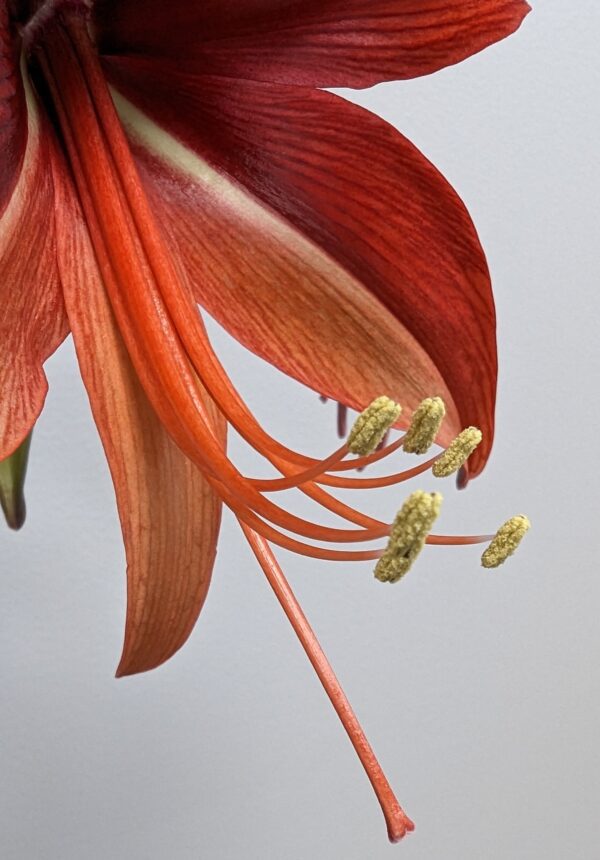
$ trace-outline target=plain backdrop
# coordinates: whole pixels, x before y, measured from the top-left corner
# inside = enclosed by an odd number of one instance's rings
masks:
[[[478,548],[428,549],[408,577],[394,589],[376,584],[367,565],[326,565],[280,553],[280,558],[405,808],[416,822],[417,831],[397,846],[388,845],[380,811],[350,745],[232,518],[225,515],[213,584],[200,622],[182,652],[155,673],[116,681],[113,676],[121,648],[125,605],[124,557],[108,472],[68,341],[47,364],[51,392],[34,438],[27,489],[28,521],[21,533],[0,533],[2,860],[330,860],[480,860],[592,860],[600,856],[597,819],[600,796],[599,713],[598,427],[600,178],[598,167],[600,6],[593,0],[539,0],[518,34],[467,61],[428,78],[346,94],[399,127],[438,165],[464,198],[479,230],[493,274],[499,321],[500,371],[496,445],[486,471],[461,494],[447,481],[440,532],[489,531],[513,513],[528,512],[534,526],[518,555],[496,573],[481,570]],[[334,408],[253,358],[212,325],[220,355],[258,415],[274,433],[312,453],[324,454],[334,446]],[[377,494],[369,509],[389,518],[406,492],[403,488]],[[239,445],[232,446],[244,465],[249,463]]]

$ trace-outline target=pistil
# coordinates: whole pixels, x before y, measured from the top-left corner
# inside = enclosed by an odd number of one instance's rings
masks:
[[[384,815],[390,841],[397,842],[409,831],[414,830],[414,825],[400,806],[358,721],[317,639],[268,545],[250,529],[242,525],[244,533],[259,563],[300,641],[349,737],[371,783]]]

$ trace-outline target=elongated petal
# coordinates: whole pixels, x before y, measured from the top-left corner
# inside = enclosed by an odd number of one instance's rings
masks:
[[[29,433],[42,407],[48,385],[41,365],[62,341],[68,330],[56,260],[56,227],[54,219],[54,194],[49,162],[51,149],[54,145],[49,127],[36,106],[33,96],[28,90],[28,125],[27,146],[16,184],[0,220],[0,396],[0,461],[10,455]]]
[[[104,0],[95,6],[102,52],[173,60],[180,71],[209,73],[256,80],[317,86],[367,87],[384,80],[409,78],[430,73],[458,62],[515,31],[530,8],[524,0],[346,0],[247,0],[236,4],[215,0],[200,2],[148,0],[142,4],[135,0]]]
[[[404,404],[406,419],[421,397],[440,394],[451,406],[441,439],[472,423],[482,428],[485,440],[470,464],[473,475],[482,469],[492,444],[496,372],[494,307],[486,262],[468,213],[454,191],[429,162],[389,124],[331,94],[294,87],[237,82],[232,87],[226,79],[151,78],[152,101],[130,85],[127,91],[203,160],[194,163],[183,153],[168,155],[168,141],[137,119],[130,120],[160,161],[149,161],[190,268],[194,271],[200,300],[242,342],[292,375],[324,393],[350,405],[364,407],[371,397],[385,393]],[[293,247],[288,268],[280,271],[271,261]],[[362,323],[347,318],[358,309]]]
[[[84,224],[81,220],[70,188],[60,180],[57,189],[57,218],[60,226],[58,253],[68,312],[81,371],[112,474],[127,556],[127,616],[124,648],[117,675],[124,675],[148,670],[167,660],[187,639],[200,612],[208,590],[215,555],[221,510],[220,502],[194,465],[179,451],[156,418],[137,379],[112,316]],[[224,441],[223,421],[214,420]]]
[[[19,38],[10,23],[7,4],[3,1],[0,5],[0,180],[0,217],[4,211],[17,181],[25,153],[27,138],[27,114],[24,91],[19,68]]]

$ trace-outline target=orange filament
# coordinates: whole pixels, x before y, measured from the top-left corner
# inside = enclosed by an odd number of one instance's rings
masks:
[[[336,550],[305,543],[282,533],[255,515],[252,511],[229,504],[239,518],[266,539],[277,545],[294,553],[312,558],[328,561],[359,562],[378,560],[384,552],[383,548],[367,550]],[[452,536],[429,534],[425,542],[430,545],[454,546],[475,544],[487,542],[492,539],[494,535],[474,535]],[[392,527],[382,524],[382,532],[388,535]]]
[[[429,470],[439,455],[411,468],[391,475],[371,478],[346,478],[330,475],[323,475],[317,479],[318,483],[330,486],[347,489],[365,489],[380,488],[397,484],[410,479]]]
[[[334,486],[339,486],[328,479],[335,477],[327,475],[329,471],[335,472],[354,469],[361,469],[386,457],[398,450],[402,445],[403,435],[389,445],[381,448],[371,454],[349,460],[342,459],[348,452],[346,444],[340,448],[327,458],[317,462],[315,466],[304,471],[294,473],[288,477],[267,479],[257,478],[247,478],[248,482],[261,491],[268,492],[297,487],[306,481],[317,478],[319,483],[328,483]],[[273,458],[269,456],[270,462],[275,462]]]
[[[345,471],[353,469],[362,469],[382,459],[399,450],[402,446],[404,439],[404,434],[388,445],[383,446],[371,454],[358,457],[351,461],[345,461],[330,470],[336,472],[341,471]]]
[[[328,457],[318,462],[311,468],[298,472],[289,473],[287,469],[279,468],[287,477],[266,479],[247,478],[248,483],[263,492],[271,492],[296,488],[307,482],[319,477],[340,463],[349,450],[345,444]],[[287,466],[289,462],[270,454],[269,459],[274,463],[278,460]]]
[[[439,545],[450,546],[469,545],[483,543],[487,543],[493,539],[494,534],[478,535],[436,535],[430,534],[426,539],[426,543],[430,545]]]

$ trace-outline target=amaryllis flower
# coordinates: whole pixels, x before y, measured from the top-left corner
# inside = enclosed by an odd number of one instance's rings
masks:
[[[28,437],[43,405],[47,385],[41,365],[70,331],[113,478],[127,555],[128,601],[125,642],[118,675],[148,670],[169,658],[186,640],[204,602],[214,561],[222,502],[232,509],[330,696],[379,796],[393,840],[412,826],[398,805],[271,551],[272,543],[319,558],[379,558],[378,578],[399,578],[424,541],[453,542],[427,534],[439,506],[438,493],[411,495],[392,528],[335,499],[323,486],[368,488],[387,479],[343,476],[345,469],[367,464],[402,446],[402,440],[369,454],[388,424],[407,425],[419,402],[430,394],[436,405],[422,409],[410,432],[420,438],[445,403],[446,417],[437,440],[445,446],[466,426],[481,428],[483,440],[462,469],[462,483],[482,470],[492,445],[496,368],[494,307],[486,262],[470,218],[456,193],[415,147],[385,122],[322,88],[370,86],[380,81],[424,75],[461,60],[513,32],[529,9],[523,0],[433,0],[171,0],[0,0],[0,283],[2,347],[0,354],[0,493],[13,526],[23,521],[21,490]],[[347,443],[323,462],[290,450],[260,427],[226,375],[208,340],[197,302],[248,348],[321,394],[360,411],[381,394],[402,403],[379,399],[362,417],[349,448],[363,455],[349,460]],[[230,424],[279,471],[281,478],[249,478],[238,471],[225,452],[226,425]],[[276,490],[296,486],[347,521],[338,529],[303,520],[278,504]],[[489,558],[495,563],[512,551],[525,522],[507,525]],[[376,550],[325,549],[311,541],[349,542],[379,540]],[[463,436],[446,457],[459,466],[471,450]],[[429,467],[430,462],[388,479],[389,484]]]

